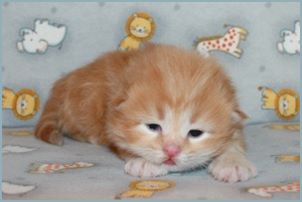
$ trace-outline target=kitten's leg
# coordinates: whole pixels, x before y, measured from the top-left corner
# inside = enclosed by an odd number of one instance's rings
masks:
[[[41,116],[35,128],[35,132],[34,133],[36,137],[46,142],[57,145],[63,145],[63,134],[62,134],[60,125],[59,120],[59,111],[62,104],[62,95],[64,95],[64,90],[62,81],[58,81],[54,87],[53,86],[52,92],[50,97],[47,101]]]
[[[237,131],[238,134],[234,134],[235,137],[230,144],[222,154],[214,159],[211,163],[208,168],[209,172],[213,175],[216,180],[233,183],[239,181],[244,181],[248,179],[257,175],[257,171],[255,166],[251,162],[247,160],[244,149],[242,136],[241,131]]]
[[[161,165],[157,165],[150,162],[142,158],[133,158],[128,160],[127,160],[124,168],[125,172],[130,175],[138,177],[154,177],[166,175],[168,172],[168,171],[165,167]]]
[[[51,101],[49,101],[46,105],[45,109],[38,123],[35,128],[35,132],[34,133],[36,137],[42,140],[51,144],[59,145],[63,145],[63,135],[60,130],[58,125],[57,110],[53,110],[55,104]]]
[[[45,118],[45,119],[42,118],[37,125],[34,134],[35,132],[35,136],[40,139],[51,144],[59,145],[63,145],[63,136],[59,129],[58,129],[56,121],[53,119],[49,119]]]

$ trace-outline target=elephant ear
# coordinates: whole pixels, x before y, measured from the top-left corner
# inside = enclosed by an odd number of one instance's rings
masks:
[[[30,29],[26,28],[22,28],[20,31],[20,35],[22,36],[33,33],[34,32]]]
[[[47,51],[48,47],[48,42],[45,40],[41,39],[40,41],[39,39],[39,43],[43,43],[46,47],[44,50],[38,49],[37,50],[38,53],[43,54]]]
[[[300,35],[300,21],[296,21],[295,24],[295,32],[299,37]]]

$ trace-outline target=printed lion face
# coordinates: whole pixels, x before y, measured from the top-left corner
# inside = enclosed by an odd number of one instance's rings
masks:
[[[131,34],[132,34],[137,37],[142,38],[148,37],[151,32],[151,22],[148,20],[143,18],[137,17],[130,23],[130,30]]]
[[[130,16],[126,24],[126,30],[127,34],[137,39],[142,40],[148,39],[152,37],[153,34],[155,29],[155,25],[151,16],[145,13],[141,13],[136,13]]]
[[[276,104],[278,108],[277,107],[277,112],[279,115],[280,116],[288,118],[293,118],[298,113],[299,109],[298,109],[299,107],[297,101],[299,102],[296,95],[289,91],[284,91],[281,93],[279,93],[279,98],[277,101],[278,103]]]
[[[37,112],[39,107],[39,99],[37,94],[33,91],[29,89],[22,89],[16,93],[16,98],[14,99],[13,110],[14,114],[20,119],[25,120],[32,118]]]
[[[282,89],[278,92],[276,92],[269,88],[264,87],[260,87],[259,90],[263,90],[262,100],[263,102],[262,108],[265,109],[274,109],[278,116],[283,119],[288,120],[293,118],[297,115],[300,110],[300,102],[299,95],[294,91],[290,89]]]

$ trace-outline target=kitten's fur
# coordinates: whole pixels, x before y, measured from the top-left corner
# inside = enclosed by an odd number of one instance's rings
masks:
[[[59,145],[63,144],[63,133],[77,140],[90,142],[96,144],[105,144],[112,148],[120,157],[126,160],[125,171],[129,174],[142,177],[148,177],[164,175],[171,171],[181,171],[203,166],[210,162],[208,170],[218,180],[230,182],[242,181],[256,175],[256,169],[245,157],[245,149],[241,123],[245,116],[239,109],[234,90],[229,79],[220,66],[212,58],[204,58],[194,52],[187,51],[171,46],[150,44],[140,50],[126,52],[118,51],[109,53],[82,68],[75,70],[56,82],[51,93],[35,131],[37,137],[47,142]],[[188,135],[189,131],[194,129],[204,131],[203,135],[195,138]],[[172,163],[163,163],[168,159],[166,149],[172,152]],[[157,123],[162,128],[151,129],[145,124]]]

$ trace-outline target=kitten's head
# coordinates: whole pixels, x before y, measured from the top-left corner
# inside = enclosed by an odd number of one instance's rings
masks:
[[[227,76],[214,60],[203,58],[196,53],[187,51],[170,46],[156,45],[151,45],[139,51],[129,59],[129,65],[123,73],[125,89],[121,90],[113,100],[114,105],[111,110],[108,129],[109,137],[115,145],[134,154],[142,157],[156,164],[166,164],[172,170],[183,170],[196,167],[204,164],[213,157],[221,153],[232,137],[234,131],[240,124],[240,120],[243,116],[238,109],[234,90]]]

